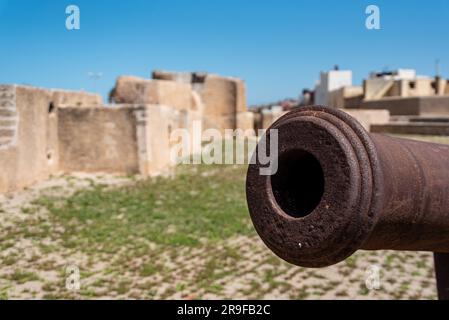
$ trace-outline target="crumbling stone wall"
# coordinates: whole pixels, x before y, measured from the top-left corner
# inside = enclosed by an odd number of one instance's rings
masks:
[[[199,152],[202,145],[193,143],[195,125],[202,122],[203,128],[230,129],[254,129],[254,115],[246,110],[245,86],[242,80],[198,73],[160,73],[154,75],[155,79],[146,79],[128,76],[119,77],[110,97],[116,105],[104,106],[101,97],[96,94],[59,90],[48,90],[30,87],[12,85],[0,86],[0,169],[0,192],[17,190],[61,172],[68,173],[77,171],[151,175],[169,173],[174,164],[170,154],[171,147],[179,141],[171,141],[171,133],[178,128],[188,129],[190,140],[191,153]]]
[[[56,90],[52,90],[52,101],[55,106],[69,106],[86,107],[99,106],[103,105],[103,103],[101,95],[87,92],[80,91]]]
[[[59,137],[58,120],[59,106],[70,104],[79,107],[102,105],[102,97],[96,94],[63,90],[55,90],[16,85],[0,85],[0,192],[7,192],[21,189],[34,183],[48,178],[52,174],[58,173],[60,165],[59,152]]]
[[[198,94],[201,99],[203,106],[203,110],[202,114],[203,120],[203,125],[204,129],[213,128],[221,130],[230,129],[252,129],[254,125],[249,123],[249,114],[244,115],[247,111],[245,83],[240,79],[229,77],[224,77],[213,74],[209,74],[201,72],[186,73],[184,72],[154,71],[152,75],[154,80],[159,80],[171,81],[180,84],[190,84],[192,90]],[[246,121],[237,121],[245,119],[246,117]]]
[[[16,144],[17,136],[18,119],[17,116],[15,91],[16,91],[14,86],[8,86],[2,85],[0,88],[0,150],[4,149]]]
[[[111,101],[117,104],[158,104],[171,106],[179,110],[190,110],[194,107],[195,97],[194,99],[190,84],[178,83],[172,81],[162,80],[151,80],[130,76],[122,76],[117,79],[115,88],[113,90],[110,95]]]
[[[428,96],[426,97],[419,97],[399,98],[395,97],[376,100],[367,100],[362,102],[361,108],[366,109],[385,109],[389,111],[391,115],[445,115],[449,114],[449,96]]]
[[[262,129],[268,129],[274,122],[287,113],[287,111],[284,111],[282,108],[274,107],[271,109],[263,109],[261,113],[262,115]]]
[[[63,107],[59,110],[59,140],[60,170],[66,173],[75,172],[98,172],[132,174],[139,174],[139,167],[137,149],[137,137],[136,132],[137,122],[133,107],[108,108],[100,107],[85,108],[73,107]]]
[[[50,107],[52,103],[52,95],[50,91],[31,87],[12,85],[1,86],[2,106],[8,106],[2,109],[2,123],[10,128],[4,132],[6,140],[0,151],[0,192],[10,191],[20,189],[37,181],[45,179],[57,170],[58,161],[57,142],[57,121],[56,110]]]

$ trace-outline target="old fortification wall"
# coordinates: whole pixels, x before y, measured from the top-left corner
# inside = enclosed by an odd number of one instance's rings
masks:
[[[137,121],[134,107],[107,108],[101,107],[84,108],[74,107],[63,107],[58,109],[59,115],[58,127],[59,131],[59,150],[60,162],[59,169],[64,173],[77,172],[99,172],[133,174],[139,173],[137,133],[136,134]]]
[[[385,109],[390,111],[391,115],[445,115],[449,114],[449,96],[427,96],[423,97],[411,97],[403,98],[399,97],[385,98],[377,100],[367,100],[362,102],[361,108],[366,109]]]
[[[248,119],[253,116],[248,113],[246,99],[246,92],[245,83],[241,79],[229,77],[224,77],[213,74],[193,72],[193,73],[182,72],[154,71],[152,75],[154,81],[166,81],[179,84],[190,85],[190,88],[198,95],[202,102],[203,107],[202,112],[203,125],[204,129],[213,128],[221,130],[230,129],[253,129],[253,124]]]
[[[50,90],[24,86],[10,85],[0,85],[0,173],[0,192],[15,191],[47,178],[52,174],[76,172],[102,172],[124,174],[139,174],[147,176],[169,173],[175,164],[170,155],[171,147],[180,141],[171,141],[171,133],[178,128],[187,129],[191,153],[200,152],[201,145],[194,145],[194,128],[199,122],[204,130],[208,128],[225,129],[254,129],[254,115],[246,110],[245,86],[242,80],[213,75],[190,73],[161,73],[152,80],[128,76],[119,77],[110,96],[114,105],[104,106],[100,95],[62,90]]]
[[[12,85],[0,85],[0,169],[0,192],[20,189],[37,181],[45,179],[58,171],[59,162],[58,125],[58,104],[67,103],[83,106],[85,102],[94,103],[101,103],[101,96],[90,94],[59,90],[48,90],[26,86]]]

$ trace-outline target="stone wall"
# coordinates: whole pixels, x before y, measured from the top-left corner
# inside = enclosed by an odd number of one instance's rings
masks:
[[[4,128],[9,128],[2,133],[3,143],[0,150],[0,192],[17,190],[36,182],[47,178],[51,174],[57,172],[58,164],[57,121],[57,110],[50,107],[52,103],[52,93],[48,90],[23,86],[11,85],[3,85],[0,90],[1,101],[0,118]]]
[[[341,110],[347,113],[359,121],[366,130],[370,131],[372,125],[378,125],[387,124],[390,119],[390,114],[388,110],[373,110],[351,109],[346,109],[342,108]],[[270,109],[264,109],[260,112],[254,113],[253,118],[259,117],[260,119],[256,121],[257,129],[267,129],[277,120],[288,112],[283,110],[280,108],[274,108]]]
[[[21,189],[41,180],[47,179],[50,175],[59,173],[61,164],[60,157],[60,133],[65,131],[65,127],[58,124],[61,107],[65,105],[72,105],[78,109],[86,107],[97,107],[103,103],[100,95],[90,93],[62,90],[43,89],[28,86],[12,85],[0,85],[0,169],[0,192],[7,192]],[[71,142],[76,143],[76,140]]]
[[[274,108],[270,109],[266,109],[262,110],[261,115],[262,113],[262,129],[268,129],[274,122],[287,113],[287,111],[283,111],[281,108]]]
[[[122,76],[117,79],[115,87],[111,93],[111,101],[117,104],[158,104],[171,106],[179,110],[189,110],[198,106],[194,104],[195,102],[190,84],[181,83],[165,80],[153,80],[130,76]]]
[[[197,93],[201,100],[202,109],[203,125],[204,129],[213,128],[221,130],[243,128],[239,127],[240,122],[237,120],[244,118],[247,111],[245,82],[240,79],[229,77],[223,77],[218,75],[199,72],[188,73],[184,72],[154,71],[152,74],[153,79],[161,81],[163,80],[186,85],[191,85],[192,90]],[[249,127],[246,122],[244,127]],[[246,118],[248,122],[248,116]]]
[[[71,107],[64,107],[59,109],[59,138],[60,170],[65,173],[76,172],[98,172],[132,174],[139,173],[137,134],[137,121],[135,113],[135,108],[131,107],[108,108],[100,107],[85,108]]]
[[[145,176],[152,176],[169,173],[175,164],[170,157],[170,147],[178,141],[171,141],[170,136],[173,131],[180,128],[187,129],[192,138],[193,123],[196,119],[195,113],[178,110],[170,106],[145,104],[143,105],[123,105],[111,107],[84,108],[68,107],[59,109],[59,129],[60,170],[67,173],[79,171],[84,172],[102,172],[124,174],[139,174]]]
[[[16,103],[16,86],[4,86],[0,86],[0,150],[8,147],[15,144],[17,139],[17,135],[18,121]]]
[[[66,105],[69,106],[86,107],[99,106],[103,105],[103,103],[101,95],[87,92],[79,91],[57,90],[52,90],[52,101],[55,106],[62,106]]]
[[[329,92],[328,96],[329,102],[329,106],[338,108],[342,108],[346,107],[348,101],[350,101],[354,99],[361,99],[363,96],[363,89],[362,87],[354,86],[346,86],[339,89]]]
[[[199,152],[202,144],[193,144],[195,125],[204,130],[208,128],[249,130],[254,128],[254,114],[247,111],[244,82],[238,79],[195,73],[160,73],[153,75],[161,79],[146,79],[127,76],[119,77],[110,96],[115,105],[104,106],[100,95],[83,92],[45,89],[13,85],[0,85],[0,181],[0,192],[15,191],[47,178],[52,174],[76,172],[100,172],[124,174],[138,174],[149,176],[169,173],[175,164],[170,155],[171,147],[179,141],[171,141],[171,133],[178,128],[188,129],[191,154]]]
[[[372,131],[371,128],[375,125],[382,125],[387,124],[390,120],[390,114],[388,110],[363,110],[345,109],[341,109],[361,123],[364,128],[368,131]]]
[[[204,111],[203,115],[207,122],[214,124],[215,128],[220,129],[233,129],[237,128],[237,114],[241,112],[246,112],[246,101],[244,84],[241,80],[210,75],[211,76],[207,76],[202,86],[197,89],[201,97],[204,104]]]
[[[377,100],[363,101],[361,105],[361,109],[384,109],[389,110],[391,115],[442,115],[449,114],[449,95],[445,96],[414,97],[406,98],[386,98]]]

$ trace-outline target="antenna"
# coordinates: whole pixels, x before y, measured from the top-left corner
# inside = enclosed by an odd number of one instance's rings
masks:
[[[89,78],[93,79],[94,83],[94,90],[92,91],[96,92],[96,89],[97,81],[103,77],[103,73],[101,72],[93,73],[95,72],[88,72],[87,74]]]

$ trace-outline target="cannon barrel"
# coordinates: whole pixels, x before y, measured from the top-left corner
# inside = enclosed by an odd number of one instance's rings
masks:
[[[265,166],[257,160],[248,167],[246,189],[248,206],[255,229],[268,247],[281,258],[293,264],[305,267],[324,267],[340,262],[359,249],[373,250],[382,249],[424,251],[449,253],[449,146],[391,137],[378,134],[369,134],[354,118],[337,109],[319,106],[299,108],[283,116],[273,124],[265,134],[268,145],[275,142],[271,129],[277,129],[278,141],[278,169],[274,175],[261,175],[259,169]],[[255,153],[260,151],[260,142]]]

